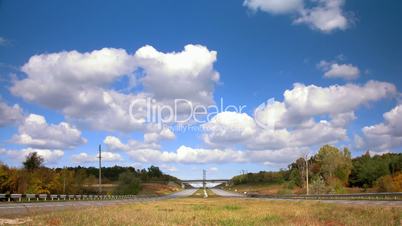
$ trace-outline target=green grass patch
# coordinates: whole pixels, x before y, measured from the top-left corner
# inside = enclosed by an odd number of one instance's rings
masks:
[[[242,207],[235,205],[225,205],[223,208],[226,210],[233,211],[242,209],[240,208]]]

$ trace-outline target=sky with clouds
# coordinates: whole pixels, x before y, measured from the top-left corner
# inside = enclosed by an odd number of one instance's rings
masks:
[[[20,1],[2,0],[0,4],[0,161],[12,166],[19,166],[26,155],[35,151],[45,159],[45,164],[50,167],[77,166],[96,166],[98,145],[102,145],[104,165],[129,165],[142,168],[157,164],[165,172],[183,179],[202,178],[202,169],[207,169],[210,178],[227,178],[244,171],[277,170],[306,154],[313,154],[324,144],[348,147],[356,157],[368,150],[373,154],[402,151],[402,25],[402,5],[400,1],[300,0],[172,1],[98,1]]]

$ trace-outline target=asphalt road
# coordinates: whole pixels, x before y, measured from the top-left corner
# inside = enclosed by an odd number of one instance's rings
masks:
[[[226,197],[244,197],[241,194],[237,193],[230,192],[220,189],[212,188],[214,189],[209,189],[217,195],[219,196]]]
[[[178,198],[191,196],[193,194],[198,190],[196,189],[186,189],[175,193],[173,193],[169,195],[166,196],[169,198]]]
[[[104,200],[100,201],[96,200],[82,201],[64,201],[20,203],[9,203],[5,202],[0,204],[0,217],[8,217],[47,212],[57,210],[70,209],[80,207],[88,207],[105,206],[127,204],[142,202],[146,202],[177,198],[187,197],[190,196],[198,190],[196,189],[188,189],[165,196],[146,198],[137,198],[121,200]],[[329,203],[347,205],[355,205],[378,206],[402,207],[402,201],[371,201],[331,200],[306,200],[284,199],[260,198],[250,198],[242,196],[241,194],[225,191],[221,189],[210,189],[217,195],[229,198],[242,198],[252,200],[263,200],[268,202],[283,201],[299,202],[303,201],[325,203]]]

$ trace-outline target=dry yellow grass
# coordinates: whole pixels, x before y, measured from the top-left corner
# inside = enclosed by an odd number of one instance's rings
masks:
[[[304,193],[303,189],[297,188],[291,189],[293,190],[287,189],[286,189],[286,185],[282,184],[244,184],[242,185],[236,185],[224,188],[225,189],[230,191],[234,191],[242,193],[246,192],[249,193],[256,193],[264,195],[275,195],[280,193],[281,191],[286,190],[291,193],[299,194],[300,193]]]
[[[165,195],[173,193],[178,191],[182,189],[179,186],[179,185],[172,183],[172,184],[152,183],[143,183],[141,186],[141,191],[138,193],[141,195]]]
[[[136,203],[124,205],[104,207],[97,207],[75,210],[60,211],[38,216],[30,216],[31,221],[25,224],[30,225],[150,225],[373,225],[377,226],[384,225],[401,225],[402,217],[402,208],[355,206],[350,206],[303,201],[298,202],[280,201],[271,201],[221,198],[210,198],[206,199],[198,198],[185,198],[144,203]]]

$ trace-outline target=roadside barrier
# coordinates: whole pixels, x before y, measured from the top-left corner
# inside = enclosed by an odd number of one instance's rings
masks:
[[[0,201],[15,202],[23,202],[42,201],[55,201],[78,200],[116,200],[133,199],[150,198],[159,197],[156,195],[100,195],[86,194],[82,195],[76,194],[77,195],[67,194],[0,194]]]

